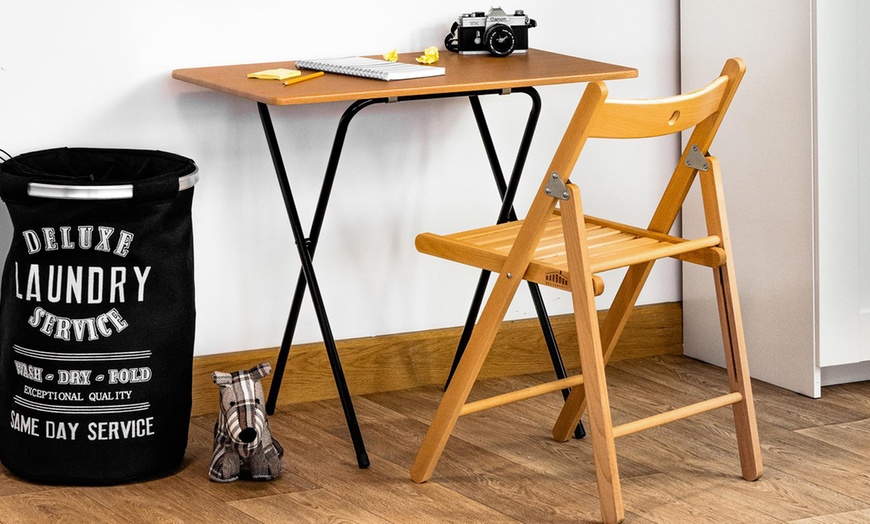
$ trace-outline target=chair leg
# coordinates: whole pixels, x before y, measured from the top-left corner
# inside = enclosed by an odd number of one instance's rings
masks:
[[[583,388],[588,406],[589,418],[588,432],[591,437],[601,511],[605,523],[618,523],[624,521],[624,514],[610,408],[605,376],[605,357],[602,347],[597,314],[588,263],[588,255],[579,189],[572,184],[568,184],[570,199],[562,205],[563,225],[570,278],[570,288],[573,302],[581,365],[583,372]]]
[[[743,333],[743,322],[740,312],[740,302],[737,296],[737,281],[734,275],[733,255],[731,251],[731,235],[728,229],[728,220],[725,213],[725,204],[719,161],[716,157],[708,156],[709,169],[705,172],[698,172],[701,183],[701,196],[704,202],[704,214],[709,234],[719,236],[722,247],[725,251],[725,265],[713,269],[717,298],[719,305],[719,317],[722,327],[722,339],[725,350],[725,359],[731,391],[742,394],[744,400],[734,405],[734,425],[737,432],[737,448],[740,454],[740,466],[745,480],[754,480],[760,477],[764,470],[761,461],[761,447],[758,441],[758,428],[755,418],[755,407],[749,375],[749,366],[746,356],[746,343]]]
[[[410,471],[412,480],[419,483],[427,481],[431,476],[464,405],[519,286],[528,268],[535,249],[544,231],[547,219],[555,209],[556,199],[540,196],[534,199],[512,248],[496,280],[477,325],[473,331],[465,352],[435,414]],[[544,187],[542,183],[541,191],[543,195]]]
[[[652,267],[652,263],[646,263],[630,267],[617,293],[601,328],[602,352],[604,356],[604,365],[608,362]],[[564,442],[569,440],[574,427],[578,424],[582,415],[586,408],[585,391],[581,388],[573,388],[553,428],[552,434],[555,441]]]
[[[484,308],[480,318],[472,333],[468,344],[429,427],[410,471],[413,482],[421,483],[430,479],[483,364],[519,285],[522,279],[499,274],[496,283]]]
[[[762,460],[752,392],[736,286],[730,264],[714,270],[727,369],[731,392],[740,392],[744,399],[733,406],[733,410],[742,474],[746,480],[752,481],[761,477],[763,472]]]
[[[736,433],[743,477],[748,480],[755,480],[763,474],[763,468],[748,365],[736,281],[733,266],[733,256],[730,244],[730,234],[727,222],[719,164],[715,157],[708,156],[709,170],[699,174],[706,221],[709,234],[719,235],[722,247],[726,253],[726,264],[713,270],[725,353],[726,364],[730,385],[730,391],[742,393],[743,400],[733,406]]]
[[[587,432],[591,437],[600,505],[604,522],[608,524],[622,522],[624,518],[621,490],[609,402],[605,376],[605,364],[599,336],[597,312],[594,303],[583,297],[581,291],[579,299],[575,299],[575,309],[576,325],[580,342],[580,357],[584,380],[583,387],[587,405],[589,421]]]

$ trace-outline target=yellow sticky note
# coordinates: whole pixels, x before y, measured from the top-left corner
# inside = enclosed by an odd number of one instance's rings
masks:
[[[272,69],[251,73],[246,76],[249,78],[263,79],[270,80],[283,80],[301,75],[300,70],[279,68],[277,69]]]

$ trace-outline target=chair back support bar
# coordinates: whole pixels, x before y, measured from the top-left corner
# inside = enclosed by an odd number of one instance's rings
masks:
[[[693,182],[696,170],[686,165],[686,160],[693,146],[697,147],[702,153],[706,155],[740,83],[746,71],[745,63],[740,59],[731,58],[727,61],[721,73],[719,78],[727,78],[727,88],[721,100],[718,110],[696,125],[682,154],[658,207],[651,220],[648,229],[652,231],[667,232],[671,229]]]

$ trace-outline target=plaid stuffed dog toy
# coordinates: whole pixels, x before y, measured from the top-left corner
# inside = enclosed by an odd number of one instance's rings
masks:
[[[212,372],[213,382],[220,387],[220,409],[214,432],[214,447],[209,474],[210,480],[218,482],[231,482],[237,480],[242,472],[248,472],[254,480],[270,480],[279,476],[282,470],[283,448],[271,435],[264,403],[263,389],[260,380],[271,372],[269,363],[262,363],[254,368],[230,373]]]

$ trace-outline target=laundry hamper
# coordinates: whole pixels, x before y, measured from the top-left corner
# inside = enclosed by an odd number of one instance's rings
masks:
[[[21,154],[0,164],[0,193],[14,226],[0,289],[0,461],[13,473],[37,482],[73,484],[110,484],[170,473],[180,466],[186,448],[190,413],[195,316],[191,206],[198,169],[192,160],[167,152],[121,149],[63,148]]]

